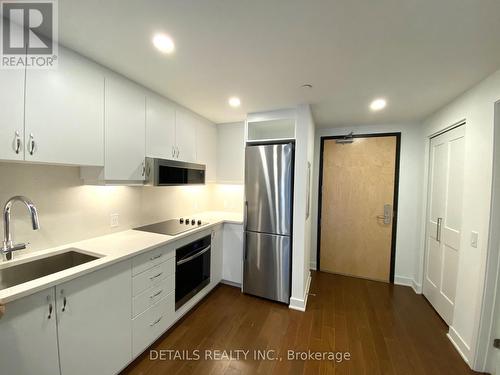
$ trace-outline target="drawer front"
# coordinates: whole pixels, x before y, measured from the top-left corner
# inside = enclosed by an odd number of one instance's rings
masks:
[[[136,357],[141,353],[150,345],[162,334],[168,329],[173,322],[175,317],[174,313],[175,309],[175,293],[173,291],[145,312],[133,319],[133,356]]]
[[[163,262],[168,259],[175,257],[174,245],[170,244],[165,246],[160,247],[139,255],[132,259],[132,274],[136,275],[145,271]]]
[[[140,314],[163,299],[166,295],[173,291],[175,286],[175,275],[168,276],[157,285],[150,288],[144,291],[135,297],[133,299],[133,317],[134,317]]]
[[[136,296],[140,293],[150,288],[158,285],[169,276],[174,275],[175,273],[175,258],[171,258],[142,273],[132,277],[133,292],[133,296]]]

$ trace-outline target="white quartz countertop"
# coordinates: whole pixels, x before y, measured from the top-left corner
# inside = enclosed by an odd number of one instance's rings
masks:
[[[194,215],[189,215],[208,223],[175,236],[171,236],[133,230],[132,229],[89,239],[52,248],[20,255],[13,254],[13,260],[0,263],[0,270],[17,265],[65,252],[69,250],[74,250],[92,255],[99,256],[100,258],[89,262],[8,288],[0,290],[0,304],[6,304],[15,300],[70,280],[108,266],[112,264],[135,256],[141,253],[207,229],[213,226],[224,223],[242,224],[243,220],[242,214],[237,213],[213,211],[215,212],[205,212]]]

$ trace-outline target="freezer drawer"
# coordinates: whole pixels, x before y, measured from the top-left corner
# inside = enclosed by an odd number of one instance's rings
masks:
[[[281,302],[289,304],[290,294],[291,262],[291,240],[289,236],[283,236],[252,232],[245,232],[245,245],[243,275],[243,292]]]
[[[283,235],[290,235],[292,222],[293,176],[293,144],[274,144],[271,145],[247,146],[245,157],[245,198],[246,226],[245,230]]]

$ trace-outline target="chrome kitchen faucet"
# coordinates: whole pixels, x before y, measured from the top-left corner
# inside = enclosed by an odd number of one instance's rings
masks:
[[[11,209],[14,202],[18,201],[24,203],[31,214],[31,218],[33,230],[39,229],[39,222],[37,209],[32,201],[26,197],[22,196],[14,196],[7,201],[4,207],[3,213],[4,225],[4,236],[3,245],[1,249],[2,256],[4,260],[11,260],[13,251],[21,250],[27,248],[25,243],[14,244],[12,238],[10,227],[10,223]]]

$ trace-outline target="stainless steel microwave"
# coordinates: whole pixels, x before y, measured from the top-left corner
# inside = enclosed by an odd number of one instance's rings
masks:
[[[190,185],[195,184],[205,184],[205,165],[165,159],[151,158],[146,158],[146,185],[160,186]]]

